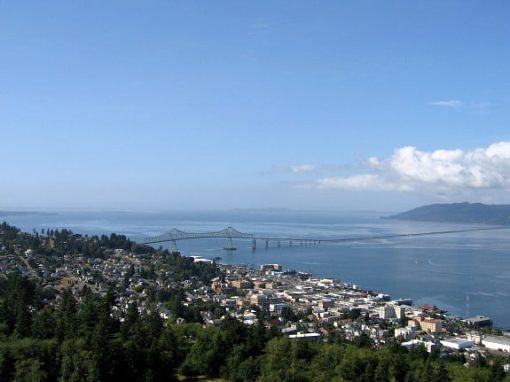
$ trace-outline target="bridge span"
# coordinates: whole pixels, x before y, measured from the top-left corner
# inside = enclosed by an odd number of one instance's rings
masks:
[[[177,249],[176,242],[180,240],[208,239],[215,238],[227,238],[227,243],[224,249],[229,250],[235,250],[232,239],[250,239],[254,240],[254,234],[243,233],[231,227],[228,227],[222,230],[210,232],[198,232],[200,233],[187,232],[174,228],[168,232],[157,236],[147,238],[141,241],[142,244],[153,244],[165,242],[170,242],[172,251]]]
[[[506,229],[510,229],[510,226],[498,226],[494,227],[484,227],[450,230],[421,232],[415,233],[393,234],[365,236],[359,236],[332,238],[281,237],[257,236],[253,234],[241,232],[231,227],[219,231],[205,232],[187,232],[174,228],[168,232],[160,235],[146,238],[140,242],[147,245],[165,242],[170,242],[170,249],[177,252],[177,241],[184,240],[189,240],[219,238],[226,238],[227,242],[224,248],[226,250],[235,250],[232,239],[251,240],[251,246],[254,251],[257,247],[257,241],[263,241],[265,248],[269,248],[270,243],[275,243],[277,247],[287,244],[291,247],[295,245],[318,245],[331,243],[352,242],[385,239],[438,235],[482,231],[486,231]]]

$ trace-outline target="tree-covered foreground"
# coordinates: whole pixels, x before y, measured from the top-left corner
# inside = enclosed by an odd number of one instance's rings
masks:
[[[501,358],[489,358],[473,369],[462,366],[463,359],[444,361],[436,354],[429,354],[422,349],[408,351],[396,344],[379,349],[371,349],[369,342],[346,343],[340,338],[330,338],[328,342],[305,342],[286,338],[274,329],[269,329],[262,323],[248,327],[234,319],[226,318],[220,326],[204,326],[199,323],[177,323],[162,319],[156,310],[140,313],[136,305],[130,305],[122,318],[113,318],[112,309],[115,296],[109,292],[102,298],[85,289],[78,300],[66,289],[62,294],[59,304],[54,307],[43,303],[44,292],[33,282],[12,272],[0,284],[1,299],[0,308],[0,381],[170,381],[198,376],[219,377],[232,381],[426,381],[509,381],[500,365],[508,360]]]

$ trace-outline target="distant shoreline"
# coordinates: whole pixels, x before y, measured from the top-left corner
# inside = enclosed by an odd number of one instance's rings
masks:
[[[39,215],[58,215],[58,213],[54,212],[49,212],[29,211],[1,211],[0,209],[0,217],[17,216]]]

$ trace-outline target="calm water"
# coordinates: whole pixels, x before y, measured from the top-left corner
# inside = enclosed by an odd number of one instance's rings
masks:
[[[258,265],[264,263],[280,263],[287,269],[311,272],[319,276],[330,276],[376,291],[390,294],[392,298],[411,297],[416,304],[433,303],[455,315],[466,316],[466,296],[470,295],[468,315],[485,314],[493,318],[496,325],[505,328],[510,327],[510,230],[502,230],[343,243],[318,246],[301,246],[295,243],[291,248],[285,242],[280,249],[273,243],[267,251],[259,241],[257,251],[252,251],[250,241],[234,241],[238,251],[227,252],[222,249],[225,241],[220,239],[177,242],[182,255],[200,255],[206,257],[221,257],[224,263],[238,263]],[[0,221],[4,220],[25,230],[48,228],[69,228],[81,234],[123,233],[135,239],[162,233],[174,227],[187,231],[210,231],[232,226],[241,231],[262,236],[305,237],[328,238],[409,233],[468,228],[473,227],[448,224],[399,222],[380,219],[377,213],[330,213],[283,211],[234,211],[213,213],[109,213],[99,212],[77,213],[61,213],[50,215],[0,216]]]

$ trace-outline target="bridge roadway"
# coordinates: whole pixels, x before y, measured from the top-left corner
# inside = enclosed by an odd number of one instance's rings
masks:
[[[495,227],[485,227],[461,229],[400,234],[377,235],[352,237],[330,238],[283,237],[257,236],[251,234],[238,231],[232,227],[228,227],[220,231],[194,233],[182,231],[175,228],[164,234],[144,239],[141,244],[153,244],[165,242],[170,242],[172,251],[177,249],[176,242],[180,240],[208,239],[215,238],[227,238],[227,243],[224,249],[229,250],[235,250],[232,239],[252,240],[252,249],[256,249],[256,245],[257,240],[264,241],[267,249],[270,242],[275,242],[279,248],[282,242],[288,242],[290,247],[295,243],[302,245],[316,245],[332,243],[351,242],[385,239],[426,236],[459,233],[483,231],[488,231],[506,229],[510,229],[510,226],[497,226]]]

